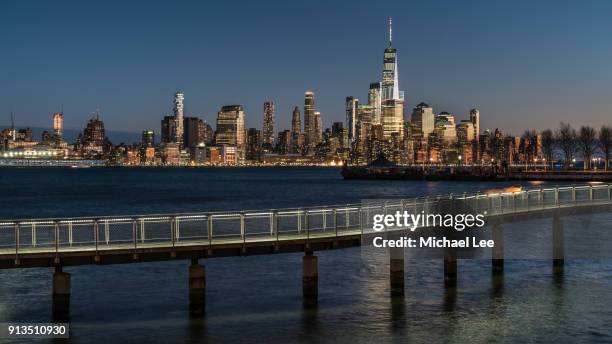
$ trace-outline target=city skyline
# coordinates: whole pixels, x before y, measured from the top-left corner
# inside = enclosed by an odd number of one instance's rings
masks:
[[[454,6],[458,12],[442,11],[441,16],[449,17],[457,30],[457,38],[447,23],[435,22],[429,31],[416,25],[423,19],[416,15],[406,16],[404,9],[414,13],[424,6],[440,10],[441,5],[399,4],[393,11],[374,9],[366,11],[363,2],[348,11],[368,15],[368,21],[351,24],[331,5],[315,4],[313,9],[279,7],[270,15],[279,20],[274,24],[262,24],[275,49],[266,49],[266,40],[247,43],[252,34],[236,29],[225,30],[222,43],[217,39],[209,40],[210,48],[199,46],[197,52],[218,51],[231,46],[251,54],[225,55],[221,67],[233,66],[222,79],[208,59],[198,63],[190,59],[186,65],[198,67],[200,72],[193,76],[180,67],[170,74],[174,62],[162,63],[157,55],[150,55],[155,34],[169,35],[174,32],[166,24],[149,35],[130,25],[125,31],[128,38],[103,34],[96,30],[85,29],[99,39],[83,46],[83,51],[75,57],[67,41],[72,37],[84,37],[68,31],[75,28],[80,13],[91,13],[89,20],[94,23],[117,15],[120,22],[130,17],[115,12],[118,3],[106,5],[82,5],[58,16],[72,18],[64,29],[50,28],[48,33],[40,31],[46,20],[34,12],[33,18],[42,20],[35,24],[23,19],[28,7],[19,4],[3,5],[10,17],[3,21],[7,33],[18,17],[23,22],[13,28],[30,23],[29,30],[18,31],[11,37],[3,36],[10,48],[0,61],[15,66],[5,73],[10,81],[0,86],[0,124],[7,127],[13,110],[18,127],[48,127],[49,119],[55,111],[65,113],[65,129],[80,129],[98,107],[108,129],[138,133],[144,129],[158,129],[160,117],[174,112],[167,96],[179,89],[185,92],[185,116],[196,116],[214,124],[218,109],[223,105],[242,104],[246,114],[246,127],[261,128],[262,102],[269,100],[275,103],[276,130],[290,128],[293,107],[302,104],[303,91],[310,89],[317,95],[317,111],[321,112],[324,127],[330,127],[333,122],[345,121],[345,96],[367,99],[367,89],[361,86],[379,79],[381,54],[386,45],[387,28],[384,24],[389,16],[394,17],[393,42],[399,52],[400,90],[405,91],[405,119],[409,121],[409,110],[422,102],[432,104],[436,113],[446,111],[460,118],[468,118],[470,109],[477,107],[484,115],[480,130],[501,128],[518,135],[525,129],[542,129],[562,121],[576,125],[601,126],[612,111],[607,103],[605,79],[610,69],[603,64],[612,54],[608,47],[598,44],[611,28],[601,21],[593,20],[594,7],[589,12],[568,6],[548,10],[546,5],[518,3],[512,6],[477,4]],[[542,23],[572,15],[576,17],[590,15],[589,23],[580,23],[577,17],[566,29],[540,29],[534,37],[523,37],[522,29],[491,26],[492,20],[486,13],[499,22],[522,22],[526,25],[535,23],[538,15],[547,14]],[[197,26],[175,37],[186,52],[172,55],[170,43],[159,53],[186,59],[196,36],[211,38],[208,26]],[[287,34],[276,32],[279,26],[286,27],[287,19],[279,14],[301,12],[294,26],[289,26]],[[146,39],[141,54],[126,45],[132,38]],[[311,51],[298,48],[297,37],[317,41]],[[119,49],[149,60],[116,60]],[[467,22],[470,7],[479,9],[478,24]],[[310,14],[321,24],[316,29],[304,24],[304,18]],[[46,49],[40,37],[46,37],[58,44],[59,49]],[[91,60],[91,55],[98,48],[110,58]],[[144,15],[157,19],[160,9],[154,6]],[[252,21],[242,10],[234,10],[235,14],[248,23]],[[600,2],[600,14],[610,13],[610,6]],[[62,8],[62,4],[47,9],[53,14]],[[129,12],[138,6],[125,4],[122,8]],[[496,29],[500,37],[490,37],[490,28]],[[428,50],[443,42],[444,50]],[[121,78],[117,72],[135,69]],[[195,4],[185,4],[185,8],[202,9]],[[180,10],[169,5],[170,16]],[[273,70],[266,59],[277,61]],[[98,69],[106,70],[110,76],[100,75]],[[591,40],[582,40],[587,33],[593,34]],[[554,53],[557,60],[544,63]],[[145,71],[137,65],[141,62],[149,68]],[[48,83],[55,80],[58,86],[50,88]],[[46,52],[36,56],[25,52]],[[286,50],[300,52],[291,55]]]

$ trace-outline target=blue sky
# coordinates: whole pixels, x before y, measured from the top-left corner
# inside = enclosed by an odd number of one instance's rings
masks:
[[[344,98],[351,94],[365,100],[369,83],[380,79],[383,50],[387,43],[387,17],[394,17],[394,45],[398,48],[400,88],[405,91],[408,110],[423,100],[433,106],[436,113],[447,110],[463,120],[472,106],[480,108],[483,128],[497,128],[517,134],[528,128],[556,127],[560,121],[597,126],[612,123],[612,1],[351,1],[312,1],[304,2],[282,1],[192,1],[2,1],[0,7],[0,123],[9,124],[11,109],[16,115],[18,126],[51,126],[51,114],[63,104],[66,128],[81,128],[98,107],[108,129],[138,131],[149,127],[159,131],[160,118],[171,110],[173,93],[178,89],[185,91],[186,113],[214,122],[218,109],[225,104],[244,104],[249,127],[261,127],[263,102],[269,99],[276,102],[278,128],[288,128],[294,104],[302,108],[304,90],[313,89],[325,126],[344,119]]]

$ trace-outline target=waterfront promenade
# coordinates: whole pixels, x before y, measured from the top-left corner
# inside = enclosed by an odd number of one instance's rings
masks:
[[[205,268],[197,260],[204,258],[297,252],[304,252],[302,272],[305,300],[316,300],[318,271],[316,251],[363,245],[371,234],[371,215],[400,211],[434,213],[448,206],[486,215],[486,222],[493,227],[493,239],[502,243],[493,250],[493,270],[503,272],[503,224],[537,218],[553,218],[553,258],[556,269],[563,267],[563,216],[610,211],[612,202],[612,184],[602,184],[571,187],[534,189],[511,192],[467,193],[409,199],[369,201],[358,204],[290,209],[181,214],[10,220],[0,220],[0,268],[55,267],[53,283],[54,302],[61,311],[69,309],[70,275],[61,269],[66,266],[90,264],[111,264],[180,259],[191,259],[189,271],[190,298],[196,309],[202,309],[199,301],[205,290]],[[404,257],[390,256],[390,278],[393,290],[403,293]],[[457,278],[457,257],[450,255],[444,258],[445,283],[452,285]],[[401,234],[405,229],[399,229],[386,234]]]

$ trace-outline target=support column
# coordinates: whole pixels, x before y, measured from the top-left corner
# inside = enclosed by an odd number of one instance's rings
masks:
[[[492,238],[494,242],[494,246],[492,250],[492,273],[495,275],[499,275],[503,274],[504,268],[504,234],[503,227],[499,224],[494,224],[492,230]]]
[[[555,212],[553,219],[553,270],[554,274],[562,274],[564,269],[564,233],[563,224],[561,220],[559,212]]]
[[[70,310],[71,277],[69,273],[63,272],[61,266],[57,266],[53,275],[53,293],[52,310],[54,322],[69,322]]]
[[[303,269],[303,298],[304,306],[308,307],[311,306],[316,306],[318,302],[318,257],[314,255],[312,251],[307,251],[303,257],[302,265]]]
[[[189,269],[189,303],[190,315],[193,317],[203,316],[205,309],[205,289],[206,285],[205,272],[205,268],[198,263],[198,259],[192,257]]]
[[[445,287],[455,287],[457,283],[457,252],[455,248],[448,248],[445,250],[444,263],[444,281]]]
[[[404,295],[404,256],[404,252],[402,248],[390,248],[390,280],[391,292],[392,296],[400,296]]]

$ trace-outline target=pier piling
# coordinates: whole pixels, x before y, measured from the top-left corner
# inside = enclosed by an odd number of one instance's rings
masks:
[[[203,316],[205,309],[205,289],[206,285],[205,270],[204,266],[200,265],[197,259],[192,259],[189,269],[189,303],[190,315],[193,317]]]
[[[552,235],[553,241],[553,270],[554,274],[562,274],[564,269],[564,231],[563,224],[561,220],[559,212],[555,212],[553,219],[553,231]]]
[[[404,285],[404,253],[403,249],[399,248],[390,248],[390,278],[391,296],[400,296],[404,295],[405,286]]]
[[[492,250],[492,274],[497,275],[503,274],[504,268],[504,232],[503,227],[497,223],[493,225],[492,232],[492,237],[494,242],[494,246]]]
[[[312,251],[307,251],[303,257],[302,263],[303,271],[303,298],[304,306],[307,307],[316,306],[318,301],[318,257],[314,255]]]
[[[69,273],[63,272],[61,266],[56,266],[53,276],[53,293],[52,310],[54,322],[69,322],[70,310],[71,277]]]
[[[457,281],[457,254],[456,249],[452,248],[448,248],[445,250],[444,261],[444,281],[445,287],[456,287]]]

